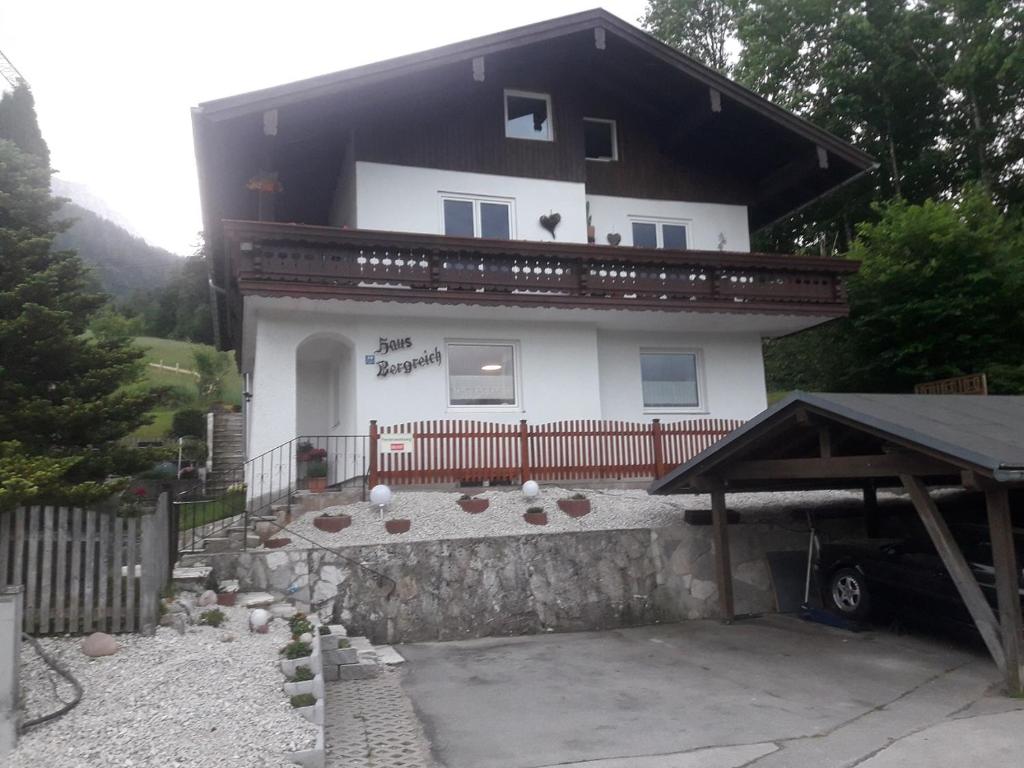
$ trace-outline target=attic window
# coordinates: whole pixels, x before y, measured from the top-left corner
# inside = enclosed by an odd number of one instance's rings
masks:
[[[617,146],[617,133],[615,121],[596,118],[584,118],[584,134],[585,154],[586,160],[605,161],[614,161],[618,159]]]
[[[551,114],[551,96],[544,94],[505,90],[505,135],[509,138],[548,141],[554,141]]]

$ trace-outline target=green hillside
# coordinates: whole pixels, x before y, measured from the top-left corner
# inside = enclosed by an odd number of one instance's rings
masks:
[[[163,370],[148,364],[155,363],[171,366],[178,365],[181,369],[190,370],[194,367],[192,354],[198,349],[213,350],[210,346],[182,341],[149,337],[136,337],[135,343],[145,350],[145,377],[138,387],[174,387],[174,395],[153,412],[155,422],[136,431],[134,437],[150,440],[164,437],[169,428],[175,411],[185,408],[207,409],[212,403],[200,401],[196,387],[196,378],[188,373]],[[220,402],[235,405],[241,405],[242,382],[233,360],[224,379],[224,386]]]

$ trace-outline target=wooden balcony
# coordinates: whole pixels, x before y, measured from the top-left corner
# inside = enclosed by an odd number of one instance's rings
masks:
[[[386,301],[572,308],[787,314],[839,316],[848,312],[841,278],[858,270],[858,262],[775,254],[704,251],[672,251],[571,243],[469,239],[410,233],[358,230],[267,222],[225,221],[223,226],[233,288],[241,294]]]

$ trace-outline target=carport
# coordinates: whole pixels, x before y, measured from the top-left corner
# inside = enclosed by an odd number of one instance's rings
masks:
[[[875,489],[903,486],[1013,695],[1022,693],[1022,625],[1017,564],[1009,502],[1009,489],[1024,487],[1024,397],[985,396],[840,394],[795,392],[651,485],[651,494],[710,493],[717,583],[722,617],[729,622],[734,616],[726,501],[729,491],[761,492],[832,489],[863,489],[868,530],[876,523]],[[961,487],[984,493],[995,572],[999,619],[994,614],[928,488]]]

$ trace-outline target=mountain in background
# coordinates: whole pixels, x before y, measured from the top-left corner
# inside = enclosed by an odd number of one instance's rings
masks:
[[[165,287],[180,274],[185,260],[177,255],[166,250],[149,244],[123,224],[123,220],[84,185],[54,179],[52,189],[55,195],[72,198],[72,202],[65,203],[58,218],[75,220],[72,226],[56,238],[55,248],[75,251],[85,264],[91,267],[103,289],[117,300],[124,300],[139,292]]]

